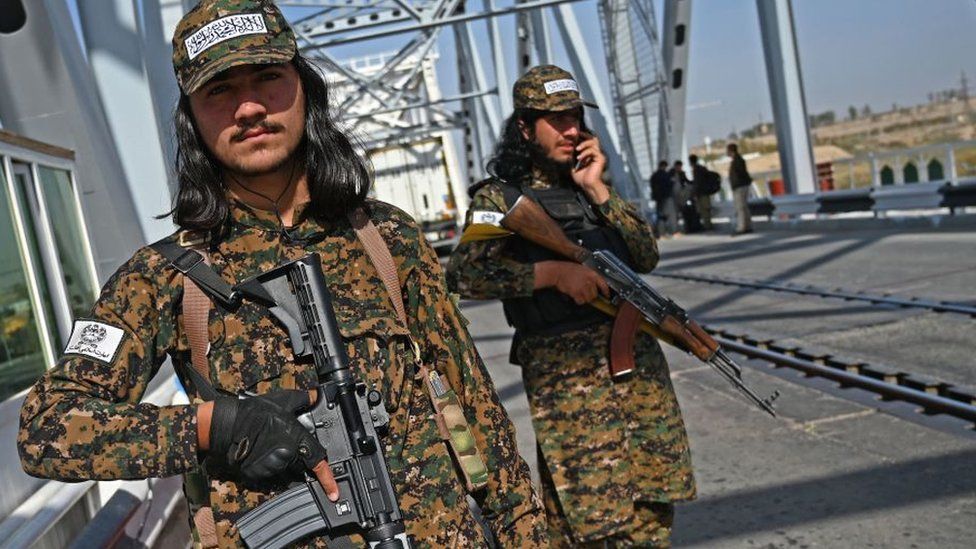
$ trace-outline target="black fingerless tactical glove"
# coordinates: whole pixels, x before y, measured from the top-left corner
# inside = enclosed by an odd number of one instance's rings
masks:
[[[310,405],[307,391],[284,390],[242,399],[222,397],[214,401],[210,433],[210,451],[211,455],[242,475],[246,480],[259,481],[270,479],[301,463],[308,470],[327,457],[325,450],[312,435],[297,420],[296,413]]]

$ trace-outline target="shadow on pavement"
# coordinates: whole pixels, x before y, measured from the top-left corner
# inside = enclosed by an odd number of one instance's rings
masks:
[[[708,316],[702,315],[696,307],[690,310],[691,316],[699,321],[707,324],[764,321],[809,318],[820,318],[826,316],[833,317],[874,313],[885,310],[901,310],[894,306],[887,307],[878,305],[879,306],[866,306],[851,308],[794,310],[778,312],[761,311],[757,313]]]
[[[832,250],[806,260],[790,267],[778,274],[766,277],[770,280],[791,280],[795,277],[815,267],[821,266],[826,263],[840,258],[877,242],[877,239],[857,239],[837,250]],[[697,316],[720,307],[734,302],[756,292],[751,288],[739,288],[695,306],[693,310]],[[757,255],[747,253],[746,255]]]
[[[677,546],[697,544],[713,548],[719,540],[753,533],[771,532],[831,518],[894,509],[976,493],[976,450],[968,450],[825,477],[772,486],[713,497],[706,496],[699,500],[678,506],[673,542]],[[974,518],[959,516],[960,521]],[[906,524],[907,529],[918,525]]]

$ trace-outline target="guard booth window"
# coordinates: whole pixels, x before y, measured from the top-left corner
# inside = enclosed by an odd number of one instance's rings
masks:
[[[88,314],[97,292],[94,267],[72,174],[71,153],[45,146],[39,151],[30,149],[35,143],[18,137],[11,145],[12,135],[0,130],[0,402],[30,386],[45,369],[53,365],[70,333],[72,318]]]

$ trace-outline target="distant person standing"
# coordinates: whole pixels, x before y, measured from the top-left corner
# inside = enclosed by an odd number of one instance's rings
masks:
[[[693,204],[691,204],[692,190],[691,182],[687,177],[683,169],[683,164],[681,160],[676,160],[673,164],[670,172],[669,172],[673,186],[673,191],[672,196],[675,208],[680,215],[683,222],[684,232],[688,233],[699,232],[701,229],[701,224],[697,213]]]
[[[732,190],[736,217],[736,226],[733,236],[753,232],[748,204],[748,200],[752,179],[747,169],[745,161],[739,153],[737,144],[729,143],[727,147],[727,153],[731,160],[729,171],[729,179]]]
[[[658,234],[663,237],[669,237],[678,231],[677,220],[677,213],[672,199],[673,185],[669,171],[667,161],[660,161],[657,170],[650,178],[651,196],[656,205]]]
[[[703,230],[708,231],[713,230],[711,195],[718,191],[720,183],[718,174],[709,170],[702,165],[698,163],[699,159],[696,155],[690,155],[688,159],[692,169],[692,198],[701,222]]]

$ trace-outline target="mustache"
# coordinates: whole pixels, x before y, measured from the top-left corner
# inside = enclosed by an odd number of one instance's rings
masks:
[[[269,133],[274,133],[283,130],[283,126],[280,124],[264,120],[241,128],[232,136],[231,140],[235,142],[244,141],[246,133],[254,129],[259,128]]]

